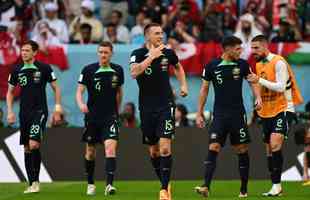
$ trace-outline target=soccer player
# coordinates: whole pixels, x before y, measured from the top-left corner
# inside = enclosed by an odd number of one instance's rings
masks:
[[[172,65],[176,76],[180,83],[180,96],[184,97],[187,96],[188,91],[185,74],[183,68],[179,62],[178,58],[173,50],[167,49],[163,43],[163,31],[159,24],[151,23],[144,27],[144,34],[146,39],[146,43],[144,47],[134,50],[131,55],[130,61],[130,65],[131,76],[138,81],[139,92],[139,104],[141,123],[141,128],[143,135],[143,143],[148,145],[150,159],[154,169],[161,183],[161,188],[159,196],[159,200],[171,200],[171,192],[168,188],[172,165],[172,160],[171,145],[175,129],[174,111],[175,107],[173,92],[169,82],[169,69]]]
[[[85,130],[82,137],[82,141],[86,143],[85,164],[85,168],[87,176],[88,185],[87,190],[87,195],[95,195],[94,174],[95,168],[96,146],[97,143],[104,145],[106,159],[105,163],[106,181],[105,195],[115,195],[116,189],[113,185],[114,174],[116,169],[116,152],[119,134],[119,127],[118,122],[119,118],[118,114],[123,94],[122,90],[122,86],[124,82],[124,74],[121,66],[110,62],[114,48],[110,42],[101,42],[98,47],[97,51],[99,62],[93,63],[84,67],[81,73],[76,94],[76,100],[81,112],[85,114]],[[84,103],[83,94],[86,89],[88,93],[88,97],[87,104]]]
[[[7,118],[8,123],[11,124],[15,123],[16,119],[13,109],[14,94],[13,93],[15,86],[19,85],[21,89],[20,106],[19,118],[20,120],[20,144],[24,146],[24,152],[25,166],[29,183],[29,187],[24,192],[25,194],[30,193],[37,193],[40,191],[39,176],[41,161],[40,147],[45,129],[48,116],[48,111],[46,93],[46,84],[50,83],[52,89],[55,94],[55,111],[53,115],[54,122],[56,123],[60,122],[60,116],[62,112],[60,88],[56,85],[56,77],[50,65],[36,61],[34,57],[37,52],[39,47],[37,43],[33,41],[27,41],[22,45],[21,50],[22,63],[18,64],[12,72],[9,78],[8,84],[9,84],[6,100],[8,109]]]
[[[287,136],[289,117],[288,112],[294,112],[294,105],[298,105],[303,101],[296,83],[293,72],[290,66],[283,57],[271,53],[268,49],[268,41],[266,37],[262,35],[260,35],[253,38],[251,43],[251,47],[253,55],[257,61],[256,66],[256,74],[252,73],[248,76],[248,80],[253,83],[257,83],[260,85],[262,98],[262,109],[258,111],[259,118],[262,118],[263,134],[263,140],[265,144],[267,154],[268,168],[271,174],[271,178],[273,185],[269,192],[262,194],[265,196],[279,196],[282,194],[281,177],[283,162],[282,148],[284,140]]]
[[[221,58],[212,60],[210,63],[205,66],[202,77],[202,84],[199,97],[198,106],[198,111],[196,121],[197,127],[202,128],[205,126],[203,113],[209,89],[210,81],[213,85],[215,94],[214,109],[214,119],[208,132],[209,134],[209,150],[208,155],[204,163],[205,165],[205,177],[204,184],[195,188],[196,192],[197,192],[205,197],[208,197],[211,181],[216,167],[217,157],[222,147],[224,147],[227,136],[229,135],[231,144],[238,155],[239,161],[239,170],[241,181],[241,185],[239,197],[247,197],[247,187],[249,172],[249,165],[248,144],[250,141],[250,137],[247,126],[245,109],[244,108],[242,94],[242,87],[243,79],[245,79],[250,72],[249,64],[244,60],[240,59],[240,55],[242,50],[241,45],[241,40],[233,35],[224,39],[222,43],[224,51]],[[261,98],[259,93],[259,89],[256,84],[250,84],[254,95],[256,99],[255,101],[256,109],[259,109],[261,105]]]

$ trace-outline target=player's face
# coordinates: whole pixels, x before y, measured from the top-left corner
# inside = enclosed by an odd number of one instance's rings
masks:
[[[230,52],[230,56],[234,59],[232,60],[236,60],[240,59],[240,54],[241,56],[242,49],[241,45],[236,45],[233,47],[231,47]]]
[[[257,61],[259,61],[265,58],[266,55],[265,54],[266,49],[265,45],[261,42],[257,42],[259,41],[255,42],[252,42],[251,44],[251,48],[252,54]]]
[[[99,59],[102,64],[106,64],[109,63],[112,55],[112,51],[110,47],[102,47],[102,46],[98,48],[98,55]]]
[[[34,57],[36,53],[37,52],[33,51],[32,46],[27,44],[28,45],[23,45],[21,49],[21,55],[22,59],[24,62],[28,62],[31,61]]]
[[[155,26],[150,28],[147,34],[148,40],[150,43],[156,47],[160,46],[163,42],[163,32],[162,28],[158,26]]]

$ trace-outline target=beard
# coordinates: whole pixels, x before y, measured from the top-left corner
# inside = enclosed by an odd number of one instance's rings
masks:
[[[265,57],[260,55],[254,55],[256,54],[253,55],[256,61],[258,62],[262,61]]]

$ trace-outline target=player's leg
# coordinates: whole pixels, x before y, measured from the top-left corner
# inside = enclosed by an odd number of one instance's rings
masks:
[[[307,186],[310,185],[309,171],[310,163],[310,145],[308,144],[306,144],[304,148],[304,155],[303,162],[304,160],[303,173],[303,182],[304,180],[303,186]]]
[[[223,119],[218,119],[220,118],[215,117],[209,130],[209,145],[208,154],[204,162],[205,169],[204,176],[204,185],[195,187],[196,192],[204,196],[204,197],[208,197],[212,179],[216,168],[217,162],[217,158],[222,146],[224,146],[227,135],[225,129],[225,124]]]
[[[160,166],[160,157],[159,144],[155,144],[157,145],[150,145],[148,148],[151,162],[154,170],[159,180],[161,181]]]
[[[106,160],[105,164],[106,178],[106,186],[105,195],[111,195],[115,194],[116,190],[115,186],[114,188],[113,185],[114,177],[116,169],[116,154],[117,144],[117,140],[113,139],[108,139],[104,141],[105,151]]]
[[[244,198],[242,197],[247,197],[247,188],[249,176],[249,169],[250,163],[248,151],[248,143],[250,143],[250,136],[248,131],[247,124],[246,115],[244,114],[240,114],[238,118],[238,116],[233,117],[230,122],[231,131],[230,132],[230,140],[233,147],[238,156],[238,158],[239,162],[238,162],[241,185],[240,190],[239,197]]]
[[[96,147],[94,143],[86,143],[84,161],[85,172],[87,179],[88,184],[87,189],[87,195],[95,195],[95,192],[96,188],[94,184],[94,175],[95,167],[96,151]]]
[[[160,138],[159,142],[160,164],[161,189],[160,194],[160,199],[166,200],[165,199],[171,200],[172,196],[171,191],[171,187],[169,187],[172,168],[173,159],[172,156],[172,148],[171,150],[172,139],[174,138],[175,130],[175,123],[174,114],[175,106],[171,104],[171,107],[168,107],[160,111],[156,117],[158,122],[157,124],[156,131],[158,138]]]
[[[32,156],[31,151],[29,145],[29,128],[27,125],[26,121],[21,118],[20,121],[20,144],[24,146],[24,159],[25,167],[27,175],[29,186],[25,191],[26,194],[27,192],[26,191],[30,190],[33,180],[33,173],[32,160]]]
[[[273,185],[270,191],[266,193],[262,194],[265,196],[278,196],[282,194],[281,178],[283,163],[282,146],[287,133],[287,121],[285,113],[280,113],[274,118],[272,132],[270,138],[270,146],[269,146],[271,153],[271,160],[272,170],[271,177]]]
[[[248,144],[237,144],[239,145],[234,145],[233,147],[238,156],[238,164],[240,177],[241,183],[240,192],[239,197],[244,198],[242,197],[247,197],[247,194],[248,190],[247,190],[249,175],[249,171],[250,163],[248,151]]]
[[[36,111],[38,112],[35,112],[30,124],[29,135],[29,148],[31,152],[32,172],[33,175],[32,192],[35,193],[40,191],[39,177],[41,164],[41,153],[40,149],[41,145],[41,141],[43,137],[43,133],[45,129],[46,123],[46,114],[41,111]]]

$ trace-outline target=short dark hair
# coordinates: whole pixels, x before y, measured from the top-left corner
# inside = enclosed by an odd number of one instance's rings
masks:
[[[108,47],[112,50],[110,51],[113,51],[113,46],[111,42],[107,41],[102,41],[99,45],[99,47]]]
[[[88,29],[91,33],[92,29],[92,26],[90,24],[86,23],[82,23],[80,27],[80,29]]]
[[[150,28],[155,27],[161,27],[161,25],[157,23],[152,22],[152,23],[147,24],[144,28],[144,36]]]
[[[242,43],[242,42],[238,37],[234,36],[227,36],[229,37],[225,37],[222,42],[222,46],[224,49],[228,47],[232,47],[236,45],[241,45]]]
[[[32,40],[29,40],[25,42],[22,44],[22,47],[26,45],[30,45],[31,46],[33,51],[37,51],[39,48],[39,47],[38,43]]]
[[[258,35],[254,37],[251,41],[252,42],[266,42],[267,43],[268,42],[268,38],[264,35]]]
[[[122,11],[121,13],[119,10],[113,10],[112,13],[116,13],[120,19],[123,17]]]

